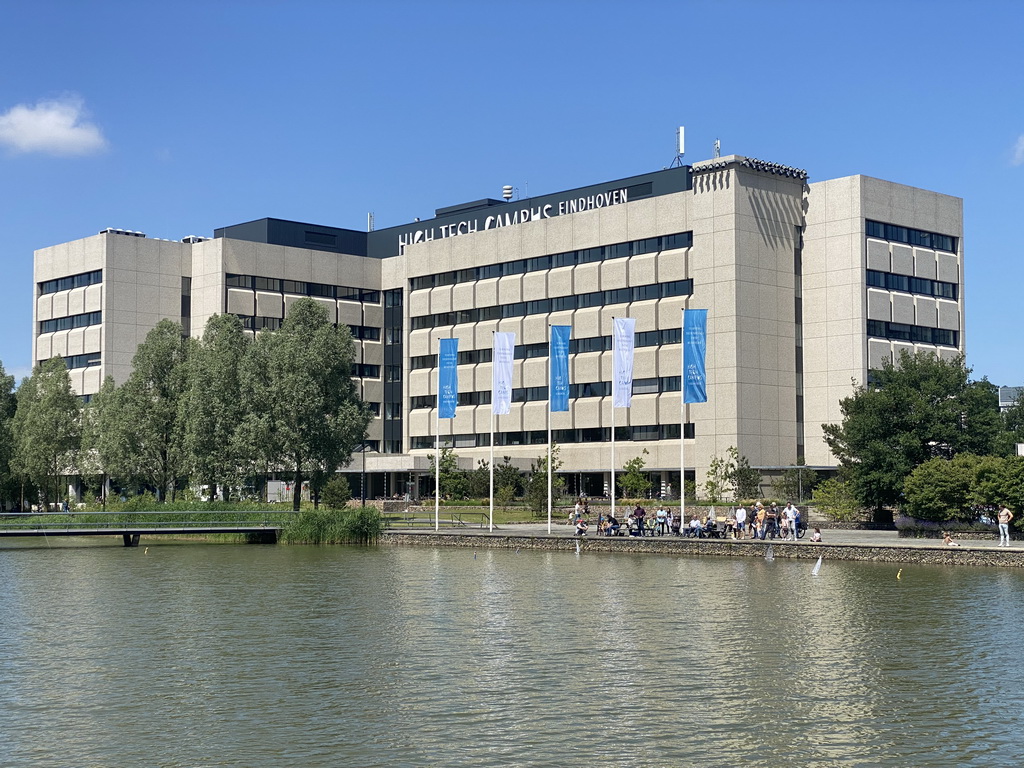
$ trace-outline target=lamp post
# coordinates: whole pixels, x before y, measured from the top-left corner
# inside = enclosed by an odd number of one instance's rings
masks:
[[[366,507],[365,467],[365,461],[366,441],[365,440],[360,444],[361,460],[360,488],[361,490],[361,506]]]

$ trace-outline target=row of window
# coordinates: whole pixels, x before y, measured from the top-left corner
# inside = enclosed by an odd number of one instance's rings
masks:
[[[866,232],[868,236],[906,244],[950,252],[956,252],[957,238],[952,236],[868,220],[866,220]]]
[[[352,376],[358,378],[372,378],[379,379],[381,376],[381,366],[372,364],[354,363],[352,366]]]
[[[76,369],[99,365],[101,364],[101,352],[93,352],[77,355],[66,356],[62,358],[65,364],[68,369]],[[39,364],[41,365],[46,361],[40,359]]]
[[[569,310],[677,296],[691,295],[693,291],[693,279],[653,284],[530,301],[418,316],[411,319],[412,331],[441,326],[501,319]]]
[[[286,280],[248,275],[226,274],[226,286],[282,293],[293,294],[375,304],[381,304],[381,291],[371,290],[347,286],[340,286],[303,281]]]
[[[942,281],[896,274],[867,269],[867,285],[873,287],[884,288],[891,291],[897,291],[956,300],[958,296],[958,285]]]
[[[102,270],[96,270],[42,282],[39,284],[40,294],[43,295],[101,283],[102,281]]]
[[[102,312],[96,311],[42,321],[39,324],[39,333],[49,333],[102,324]]]
[[[632,394],[654,394],[666,392],[678,392],[681,388],[681,376],[634,379]],[[607,381],[570,384],[569,397],[574,399],[612,396],[612,383]],[[512,389],[512,402],[548,401],[548,386],[538,386],[537,387],[517,388]],[[490,390],[459,392],[457,401],[459,406],[470,406],[487,405],[491,404],[492,394]],[[410,398],[410,409],[433,409],[436,404],[436,395],[423,395]]]
[[[538,271],[645,254],[690,247],[693,241],[692,231],[675,234],[553,254],[501,263],[416,277],[410,280],[411,291]]]
[[[267,330],[276,330],[280,328],[283,321],[279,318],[256,316],[237,315],[241,321],[243,328],[254,331]],[[355,325],[349,324],[349,328],[354,339],[369,341],[381,341],[381,328],[369,326]]]
[[[640,332],[635,333],[635,347],[657,346],[680,343],[682,335],[682,328],[669,329]],[[569,354],[609,351],[613,348],[611,335],[576,339],[570,339]],[[548,357],[548,342],[522,344],[514,346],[514,359],[528,359]],[[466,365],[492,362],[492,348],[483,349],[459,351],[457,365]],[[410,358],[411,370],[431,369],[437,366],[437,354],[429,354]]]
[[[616,441],[642,441],[680,439],[680,424],[626,426],[616,427]],[[551,434],[552,442],[559,444],[611,442],[611,427],[595,427],[593,428],[563,429],[553,430]],[[532,431],[495,432],[494,446],[547,445],[549,435],[545,429]],[[490,433],[469,433],[441,437],[441,445],[451,445],[456,448],[488,447],[490,443]],[[412,436],[411,450],[434,449],[435,436]],[[686,439],[695,439],[694,423],[686,423],[683,431]]]
[[[867,320],[867,332],[868,336],[888,339],[955,347],[959,347],[959,332],[951,330],[876,320]]]

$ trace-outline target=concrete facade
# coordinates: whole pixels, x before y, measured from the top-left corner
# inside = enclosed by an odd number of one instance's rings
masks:
[[[366,471],[388,476],[383,491],[406,492],[408,478],[424,473],[434,440],[438,339],[458,337],[460,407],[440,428],[442,442],[451,442],[467,467],[489,456],[492,331],[513,331],[524,355],[515,363],[513,385],[520,393],[509,415],[495,418],[496,454],[526,466],[546,451],[549,324],[570,325],[577,348],[569,359],[574,391],[569,412],[551,415],[569,488],[597,495],[608,492],[612,425],[617,428],[615,465],[641,455],[659,483],[653,490],[679,494],[680,420],[693,427],[685,448],[688,471],[702,483],[711,458],[732,446],[767,475],[803,460],[814,467],[834,464],[821,436],[821,423],[839,420],[839,401],[883,361],[905,349],[953,356],[964,350],[962,200],[859,175],[809,184],[805,171],[738,156],[731,156],[518,202],[485,201],[439,210],[435,219],[367,233],[267,219],[217,231],[216,237],[166,241],[115,230],[35,252],[34,362],[59,354],[72,361],[72,384],[81,395],[95,393],[106,375],[125,380],[136,346],[162,317],[179,320],[194,337],[217,312],[237,313],[254,332],[277,326],[300,295],[313,295],[334,322],[349,324],[356,334],[363,396],[380,410],[370,429]],[[708,308],[707,403],[686,405],[681,419],[679,330],[682,309]],[[637,333],[632,407],[612,412],[609,386],[613,364],[609,341],[614,317],[633,317]]]

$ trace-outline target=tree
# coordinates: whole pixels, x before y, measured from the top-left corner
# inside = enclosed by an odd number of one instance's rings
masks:
[[[81,437],[81,402],[71,389],[70,378],[63,359],[59,356],[50,359],[34,369],[32,375],[23,380],[17,394],[17,406],[13,421],[14,445],[13,468],[31,479],[39,487],[44,507],[50,503],[62,501],[59,478],[73,472]]]
[[[429,456],[431,476],[438,478],[440,493],[441,497],[448,499],[465,499],[469,489],[469,482],[466,474],[458,469],[458,458],[453,449],[450,445],[445,445],[440,448],[440,471],[438,472],[434,454]]]
[[[989,382],[971,382],[962,356],[947,361],[927,353],[912,355],[902,352],[898,365],[886,362],[871,387],[860,387],[841,402],[842,423],[823,425],[826,442],[840,464],[856,498],[862,506],[875,508],[877,520],[891,522],[891,514],[882,511],[901,502],[905,479],[913,469],[931,458],[951,458],[959,453],[988,454],[999,443],[1001,428],[997,399]]]
[[[725,458],[714,455],[710,461],[704,486],[704,492],[710,502],[714,503],[720,501],[733,490],[736,465],[733,459],[734,448],[730,448]]]
[[[242,366],[241,389],[249,406],[239,436],[254,457],[261,457],[270,464],[284,467],[292,477],[293,511],[300,509],[302,481],[316,468],[329,473],[349,462],[353,451],[364,438],[371,416],[369,409],[358,396],[351,372],[355,349],[348,326],[330,324],[325,309],[312,299],[303,298],[291,305],[287,317],[279,330],[258,335]]]
[[[643,471],[646,465],[645,456],[649,455],[649,451],[645,447],[641,455],[628,460],[623,465],[623,473],[616,478],[623,497],[637,499],[645,497],[652,485],[649,475]]]
[[[324,505],[329,509],[334,510],[345,508],[352,495],[348,481],[340,475],[336,475],[325,484],[322,495]]]
[[[531,469],[524,484],[524,496],[528,506],[537,517],[547,510],[549,501],[548,490],[548,460],[546,454],[541,456],[535,461],[531,463]],[[556,474],[563,464],[559,457],[560,447],[554,443],[551,447],[551,464],[552,470],[551,493],[551,504],[561,494],[565,484],[565,480]]]
[[[187,471],[181,425],[182,401],[187,385],[186,361],[191,349],[191,341],[183,338],[180,324],[164,319],[151,329],[133,357],[131,374],[121,387],[102,393],[103,407],[98,417],[99,441],[99,458],[107,472],[126,481],[154,488],[157,501],[163,502],[168,489],[173,491],[176,480]]]
[[[811,504],[822,513],[837,521],[851,521],[861,519],[862,509],[853,493],[852,489],[849,483],[838,478],[829,478],[818,484],[813,491]]]
[[[970,511],[971,490],[975,468],[979,459],[968,454],[960,454],[955,459],[933,458],[917,466],[906,479],[904,486],[904,502],[902,508],[907,515],[919,519],[940,522],[957,519],[969,519],[973,516]]]
[[[511,457],[504,456],[501,463],[496,463],[494,470],[494,484],[496,489],[506,488],[510,488],[513,498],[521,493],[522,489],[522,473],[511,462]]]
[[[730,458],[735,466],[731,478],[734,489],[734,497],[740,499],[751,499],[760,496],[760,489],[761,475],[759,471],[751,467],[747,458],[739,455],[737,447],[729,447]]]
[[[17,407],[17,400],[14,391],[14,377],[6,373],[0,362],[0,509],[6,509],[6,502],[18,498],[18,486],[16,474],[12,468],[11,464],[14,457],[14,443],[13,422]]]
[[[211,500],[216,498],[218,485],[224,489],[223,498],[228,502],[231,486],[241,484],[246,456],[252,454],[245,446],[239,431],[245,419],[245,401],[239,396],[241,368],[250,343],[237,316],[229,314],[213,315],[207,323],[202,340],[196,346],[187,363],[185,389],[180,401],[180,421],[184,430],[184,463],[195,478],[209,486]]]
[[[797,504],[802,503],[812,493],[820,478],[817,472],[804,466],[796,466],[788,469],[781,475],[774,478],[772,482],[772,492],[778,499],[795,500]]]

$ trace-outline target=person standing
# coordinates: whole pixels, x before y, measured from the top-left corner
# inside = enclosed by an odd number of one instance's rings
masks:
[[[797,530],[798,514],[793,504],[789,501],[783,511],[784,516],[789,534],[787,540],[797,541]]]
[[[1000,541],[998,546],[1010,547],[1009,530],[1009,524],[1014,516],[1011,511],[1004,503],[999,510],[997,517],[1000,536]]]
[[[735,519],[734,538],[742,539],[744,536],[745,525],[747,514],[746,509],[740,504],[735,511]]]

